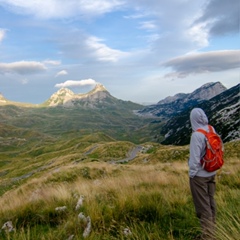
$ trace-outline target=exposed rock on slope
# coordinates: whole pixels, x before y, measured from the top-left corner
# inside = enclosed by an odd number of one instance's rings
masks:
[[[2,103],[6,103],[7,101],[1,93],[0,94],[0,105]]]
[[[166,117],[170,117],[174,116],[188,108],[195,105],[200,103],[201,102],[212,98],[221,93],[225,91],[227,89],[219,82],[215,82],[217,83],[208,83],[195,90],[194,92],[188,94],[180,93],[175,95],[171,97],[168,97],[160,101],[156,104],[148,106],[143,109],[138,111],[138,114],[145,115],[159,116]]]
[[[57,91],[57,92],[52,95],[46,103],[46,105],[50,106],[54,106],[63,105],[74,97],[74,93],[70,90],[66,88],[61,88],[61,89]]]
[[[108,100],[115,99],[106,89],[102,84],[97,84],[93,90],[85,94],[75,94],[70,90],[66,88],[63,88],[58,91],[51,96],[49,100],[48,100],[43,104],[45,105],[53,107],[54,106],[58,106],[71,107],[81,105],[79,106],[84,106],[92,108],[96,107],[96,105],[104,101]]]
[[[213,98],[195,105],[194,107],[199,107],[203,109],[206,113],[209,119],[209,123],[213,125],[218,133],[220,134],[224,142],[226,142],[240,138],[239,125],[240,108],[240,104],[239,100],[240,94],[239,90],[240,84],[227,90],[218,95]],[[181,145],[188,144],[190,139],[191,131],[191,127],[189,119],[189,115],[192,108],[192,106],[179,114],[172,118],[162,127],[161,134],[166,136],[162,144],[170,144]]]

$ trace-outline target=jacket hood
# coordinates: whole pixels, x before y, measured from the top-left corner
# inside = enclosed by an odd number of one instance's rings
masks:
[[[204,111],[200,108],[195,108],[191,111],[190,115],[190,119],[192,130],[195,131],[200,128],[206,129],[208,125],[208,119]]]

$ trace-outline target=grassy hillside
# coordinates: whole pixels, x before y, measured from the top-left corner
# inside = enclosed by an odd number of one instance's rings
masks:
[[[0,228],[8,221],[12,222],[14,229],[11,233],[3,229],[0,233],[0,239],[27,240],[37,240],[84,239],[83,235],[88,223],[82,218],[83,214],[91,220],[91,231],[86,239],[140,239],[145,240],[192,239],[198,235],[200,231],[198,221],[195,216],[194,209],[189,189],[187,172],[188,146],[177,147],[171,146],[163,146],[149,141],[140,146],[128,141],[117,141],[108,135],[99,132],[91,135],[80,135],[74,138],[69,131],[66,135],[58,138],[45,138],[43,142],[39,141],[14,148],[7,148],[0,151],[0,207]],[[216,198],[218,206],[217,231],[217,239],[222,240],[238,239],[239,235],[240,225],[239,203],[240,193],[240,170],[239,141],[225,144],[225,164],[222,170],[218,172]],[[130,156],[137,147],[139,151],[133,160],[121,164],[116,162]],[[84,197],[83,204],[76,209],[77,202],[82,194]]]
[[[22,108],[15,106],[0,106],[0,123],[18,128],[25,129],[41,133],[42,134],[46,134],[52,137],[58,137],[69,132],[74,132],[80,135],[86,135],[99,132],[103,132],[117,140],[125,140],[135,142],[135,143],[149,141],[153,141],[154,137],[159,130],[155,128],[154,124],[151,128],[149,124],[153,119],[139,117],[132,112],[141,106],[130,102],[119,101],[118,104],[110,106],[94,109],[81,107],[75,108],[53,107],[47,107]]]

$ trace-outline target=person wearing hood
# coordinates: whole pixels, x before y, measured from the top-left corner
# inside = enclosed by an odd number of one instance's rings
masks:
[[[199,218],[202,231],[200,239],[214,239],[215,218],[216,212],[216,206],[214,198],[215,190],[215,177],[216,171],[212,172],[208,172],[202,168],[200,161],[205,154],[206,150],[206,142],[205,135],[200,132],[195,131],[198,129],[202,129],[208,132],[208,119],[204,111],[200,108],[193,108],[190,114],[190,120],[192,129],[192,133],[190,141],[190,155],[188,163],[189,169],[190,188],[197,217]]]

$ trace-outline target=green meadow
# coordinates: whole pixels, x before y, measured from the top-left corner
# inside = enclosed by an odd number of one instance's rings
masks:
[[[57,142],[49,138],[42,144],[36,142],[26,146],[18,139],[11,139],[16,147],[6,144],[0,154],[0,228],[7,222],[11,221],[14,229],[9,232],[2,228],[0,234],[0,239],[25,240],[66,240],[70,239],[111,240],[118,239],[153,240],[193,239],[200,234],[199,222],[196,217],[189,188],[187,159],[189,154],[188,146],[165,146],[155,143],[148,142],[140,145],[139,150],[133,154],[134,150],[139,146],[127,141],[117,141],[103,134],[94,134],[80,138],[59,139]],[[225,165],[217,174],[216,178],[217,184],[216,200],[217,204],[217,240],[238,240],[240,229],[240,180],[239,141],[225,143]],[[79,217],[80,212],[91,220],[91,226],[88,236],[83,235],[87,225],[86,221]],[[80,196],[85,196],[82,203],[77,210],[76,206]],[[55,208],[62,208],[60,211]]]

